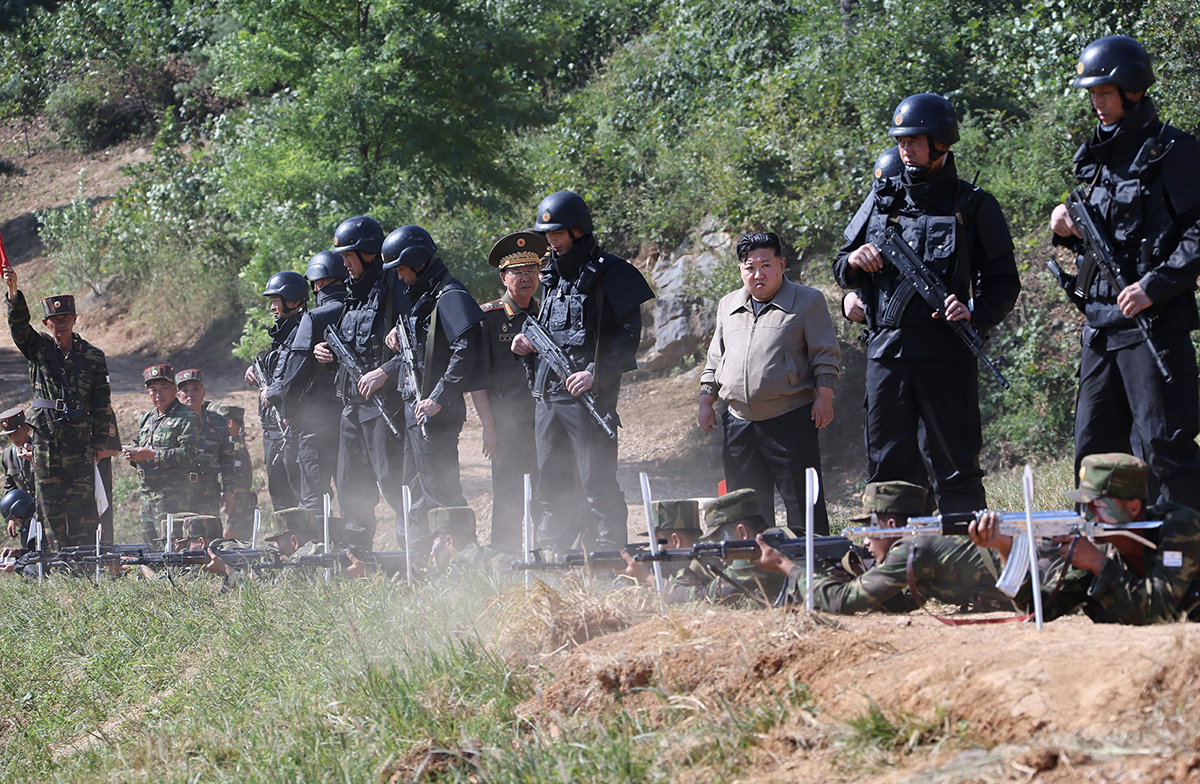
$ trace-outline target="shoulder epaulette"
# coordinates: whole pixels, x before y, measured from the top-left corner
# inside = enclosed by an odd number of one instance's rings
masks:
[[[480,307],[483,312],[490,312],[504,309],[503,301],[500,298],[495,300],[481,304]]]

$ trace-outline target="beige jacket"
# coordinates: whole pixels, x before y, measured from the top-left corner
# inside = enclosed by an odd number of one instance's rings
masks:
[[[756,319],[753,312],[748,291],[742,288],[723,297],[718,305],[716,326],[700,383],[715,383],[733,415],[746,420],[759,421],[776,417],[814,401],[817,387],[834,388],[840,371],[840,351],[833,324],[822,293],[785,278],[781,289]]]

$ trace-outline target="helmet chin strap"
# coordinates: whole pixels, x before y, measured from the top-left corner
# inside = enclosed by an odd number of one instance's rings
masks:
[[[934,138],[932,134],[925,134],[929,153],[929,163],[921,166],[912,166],[905,164],[904,167],[911,181],[916,182],[924,181],[930,172],[933,163],[943,157],[949,150],[940,150],[936,147]]]

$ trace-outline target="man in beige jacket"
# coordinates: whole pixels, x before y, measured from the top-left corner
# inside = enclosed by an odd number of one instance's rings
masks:
[[[781,239],[774,232],[743,235],[737,246],[739,269],[744,287],[723,297],[718,306],[716,327],[702,374],[697,422],[708,433],[717,426],[716,399],[725,401],[723,459],[728,491],[747,488],[756,490],[762,515],[770,525],[774,519],[774,490],[778,490],[787,511],[787,526],[798,532],[804,530],[804,472],[810,466],[820,471],[818,431],[833,420],[834,387],[839,374],[840,353],[834,328],[822,293],[787,279]],[[828,534],[828,522],[823,490],[814,508],[814,529],[816,534]]]

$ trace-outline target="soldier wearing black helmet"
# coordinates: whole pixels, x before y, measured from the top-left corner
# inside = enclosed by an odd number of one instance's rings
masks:
[[[323,496],[331,491],[331,481],[336,472],[338,449],[338,416],[342,407],[337,397],[335,384],[336,366],[320,364],[313,355],[313,349],[323,338],[326,327],[336,323],[342,312],[347,293],[345,282],[348,272],[341,256],[329,250],[314,255],[307,265],[305,277],[316,298],[315,306],[302,313],[287,352],[282,356],[273,382],[266,392],[269,399],[296,434],[299,506],[311,510],[321,510]]]
[[[434,508],[467,506],[461,485],[458,440],[466,417],[465,393],[482,388],[485,379],[482,371],[483,337],[481,325],[483,313],[464,285],[450,274],[430,234],[421,226],[407,225],[392,231],[382,245],[383,270],[393,270],[405,287],[412,310],[400,315],[413,343],[419,399],[405,399],[407,455],[412,459],[408,474],[415,478],[409,527],[423,534],[427,529],[427,513]],[[395,333],[388,337],[388,345],[398,349]],[[396,378],[399,389],[404,389],[403,379]],[[402,529],[397,530],[398,540],[404,535]]]
[[[278,373],[284,357],[289,353],[295,330],[304,311],[308,296],[308,283],[300,274],[290,270],[275,273],[269,278],[262,295],[269,298],[268,306],[274,318],[274,325],[268,330],[271,345],[245,373],[245,381],[260,388],[259,413],[263,434],[264,465],[267,475],[268,490],[274,509],[295,507],[299,492],[299,477],[297,467],[297,440],[294,430],[286,425],[279,409]],[[265,377],[259,378],[256,366]]]
[[[839,285],[860,291],[868,327],[866,386],[867,412],[865,429],[869,482],[902,480],[920,485],[926,482],[926,465],[932,475],[937,506],[944,512],[977,510],[986,506],[978,455],[982,445],[976,359],[967,347],[892,265],[886,265],[876,246],[892,226],[951,292],[943,306],[948,320],[966,320],[983,336],[1009,313],[1020,291],[1011,237],[997,201],[990,194],[958,178],[951,146],[960,138],[951,103],[939,95],[924,93],[905,98],[894,111],[889,136],[895,138],[904,168],[892,191],[876,189],[845,231],[845,242],[833,265]]]
[[[1080,56],[1072,86],[1086,90],[1098,125],[1074,156],[1074,170],[1110,241],[1127,285],[1119,292],[1102,273],[1087,281],[1067,281],[1085,294],[1075,302],[1084,313],[1075,428],[1076,467],[1090,453],[1133,452],[1151,466],[1150,498],[1200,508],[1200,453],[1195,440],[1200,429],[1196,359],[1190,333],[1200,327],[1194,293],[1200,268],[1200,149],[1195,138],[1161,121],[1147,89],[1156,81],[1148,54],[1139,42],[1126,36],[1109,36],[1090,43]],[[1064,204],[1053,209],[1050,224],[1055,243],[1078,251],[1081,237]],[[1173,379],[1168,383],[1133,318],[1141,313],[1151,317],[1150,333]]]
[[[576,397],[590,391],[598,411],[617,426],[616,407],[622,373],[636,368],[636,354],[641,332],[641,304],[654,296],[640,272],[624,259],[602,251],[596,240],[590,211],[582,198],[572,191],[558,191],[547,196],[538,207],[534,230],[544,234],[551,249],[549,261],[542,271],[544,297],[538,320],[579,369],[563,383],[555,379],[545,390],[533,390],[541,397],[534,408],[539,478],[536,496],[544,514],[539,529],[539,543],[567,548],[579,536],[603,546],[619,546],[627,540],[627,506],[616,478],[617,441],[604,433]],[[537,366],[534,346],[524,334],[512,340],[512,351]],[[581,488],[590,508],[581,515],[572,502],[575,487]]]
[[[339,367],[336,384],[343,407],[340,423],[337,480],[340,509],[345,520],[347,544],[372,547],[376,526],[374,510],[381,491],[398,519],[401,513],[404,466],[403,441],[393,437],[377,407],[369,400],[378,395],[393,422],[403,423],[403,404],[399,396],[388,389],[388,379],[394,384],[400,371],[400,360],[385,346],[385,337],[400,316],[411,310],[403,285],[394,275],[384,274],[380,254],[385,234],[378,223],[367,215],[345,219],[335,231],[333,252],[340,254],[349,274],[347,281],[348,294],[335,326],[340,337],[367,371],[355,386]],[[323,339],[314,346],[313,355],[320,363],[332,363],[336,359]]]

